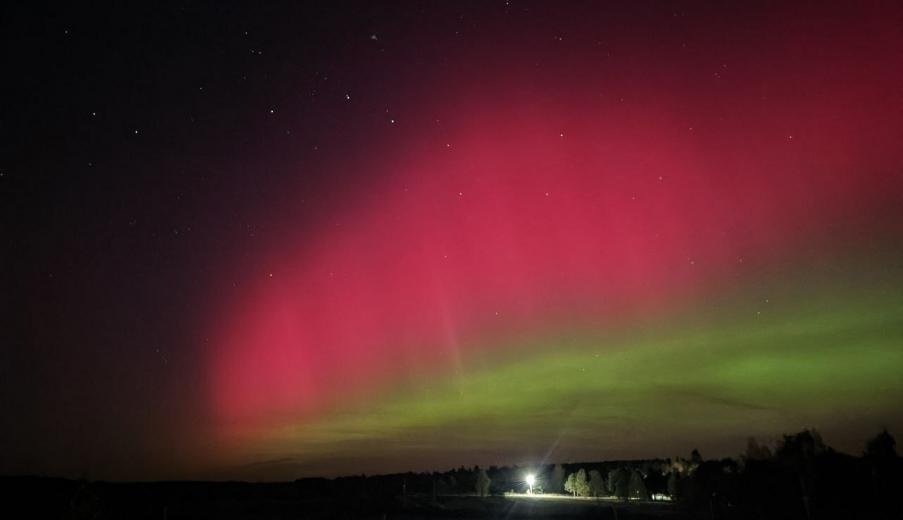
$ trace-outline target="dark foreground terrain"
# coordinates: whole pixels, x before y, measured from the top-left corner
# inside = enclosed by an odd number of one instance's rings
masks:
[[[591,499],[509,497],[445,496],[432,497],[427,495],[372,497],[342,496],[310,497],[299,491],[298,483],[216,483],[194,482],[120,483],[88,482],[45,478],[1,478],[6,511],[23,511],[28,518],[103,519],[107,518],[160,519],[196,518],[205,519],[424,519],[581,518],[612,519],[705,518],[675,504],[659,503],[629,503]]]
[[[903,460],[896,454],[895,439],[885,430],[869,441],[861,457],[839,453],[824,444],[817,432],[806,430],[783,438],[774,452],[752,441],[741,459],[704,460],[695,449],[690,458],[574,463],[520,467],[461,468],[441,473],[406,473],[386,475],[304,479],[278,483],[218,482],[159,482],[117,483],[37,477],[0,477],[0,518],[13,518],[12,511],[20,518],[96,519],[291,519],[504,519],[533,518],[544,519],[587,518],[599,519],[814,520],[903,520]],[[526,495],[528,475],[531,484],[557,493]],[[672,500],[653,501],[655,497]]]
[[[310,496],[309,490],[295,482],[282,483],[198,482],[114,483],[76,481],[64,479],[27,477],[1,477],[3,509],[8,512],[21,512],[19,518],[100,519],[118,518],[145,519],[344,519],[412,520],[417,519],[507,519],[530,518],[545,519],[590,518],[607,520],[678,519],[725,519],[808,518],[800,508],[791,507],[777,513],[726,505],[716,499],[701,507],[686,503],[648,502],[629,502],[606,499],[509,496],[432,496],[422,494],[366,497],[326,493],[321,496]],[[861,501],[861,508],[822,511],[810,518],[899,518],[895,513],[875,510],[868,501]]]

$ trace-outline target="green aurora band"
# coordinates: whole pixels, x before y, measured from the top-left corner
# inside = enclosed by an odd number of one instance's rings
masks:
[[[643,319],[607,331],[585,330],[546,335],[490,351],[504,354],[473,356],[455,370],[408,381],[378,396],[361,399],[313,421],[293,422],[266,432],[244,456],[257,460],[278,459],[275,463],[262,465],[266,475],[309,473],[358,473],[374,468],[429,470],[475,464],[573,461],[574,453],[603,460],[615,455],[642,457],[672,456],[675,448],[689,451],[700,438],[716,440],[706,445],[716,455],[739,454],[750,435],[766,440],[807,427],[818,427],[837,448],[856,452],[866,436],[882,426],[901,426],[898,403],[903,402],[903,283],[900,265],[886,262],[880,268],[871,262],[845,262],[844,273],[815,267],[732,292],[732,296],[697,304],[665,319]]]

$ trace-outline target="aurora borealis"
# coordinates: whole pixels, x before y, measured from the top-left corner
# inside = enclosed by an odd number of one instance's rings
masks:
[[[768,439],[814,426],[838,449],[857,452],[866,436],[882,427],[903,430],[903,209],[903,8],[885,4],[720,6],[511,2],[343,6],[252,12],[142,12],[150,40],[135,37],[106,63],[144,63],[119,83],[82,79],[57,126],[85,130],[57,145],[57,162],[21,153],[2,179],[20,199],[7,216],[37,223],[14,239],[23,255],[6,270],[27,303],[8,315],[15,345],[5,354],[4,411],[33,410],[2,434],[21,449],[0,471],[96,472],[116,478],[251,478],[264,480],[504,464],[684,455],[695,447],[716,456],[740,453],[748,436]],[[42,30],[89,39],[75,46],[75,62],[101,47],[78,14],[61,15]],[[26,181],[29,172],[70,168],[74,177],[60,182],[49,172]],[[57,422],[73,433],[63,441],[45,433]]]

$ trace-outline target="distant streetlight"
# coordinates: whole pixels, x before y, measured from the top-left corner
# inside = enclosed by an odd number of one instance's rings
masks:
[[[526,483],[528,484],[529,488],[529,493],[533,495],[533,487],[535,483],[536,479],[534,475],[529,473],[526,477]]]

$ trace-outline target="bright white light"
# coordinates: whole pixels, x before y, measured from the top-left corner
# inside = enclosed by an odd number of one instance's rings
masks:
[[[528,493],[532,495],[533,493],[533,487],[536,480],[535,475],[531,474],[527,474],[525,479],[527,484],[529,488]]]

